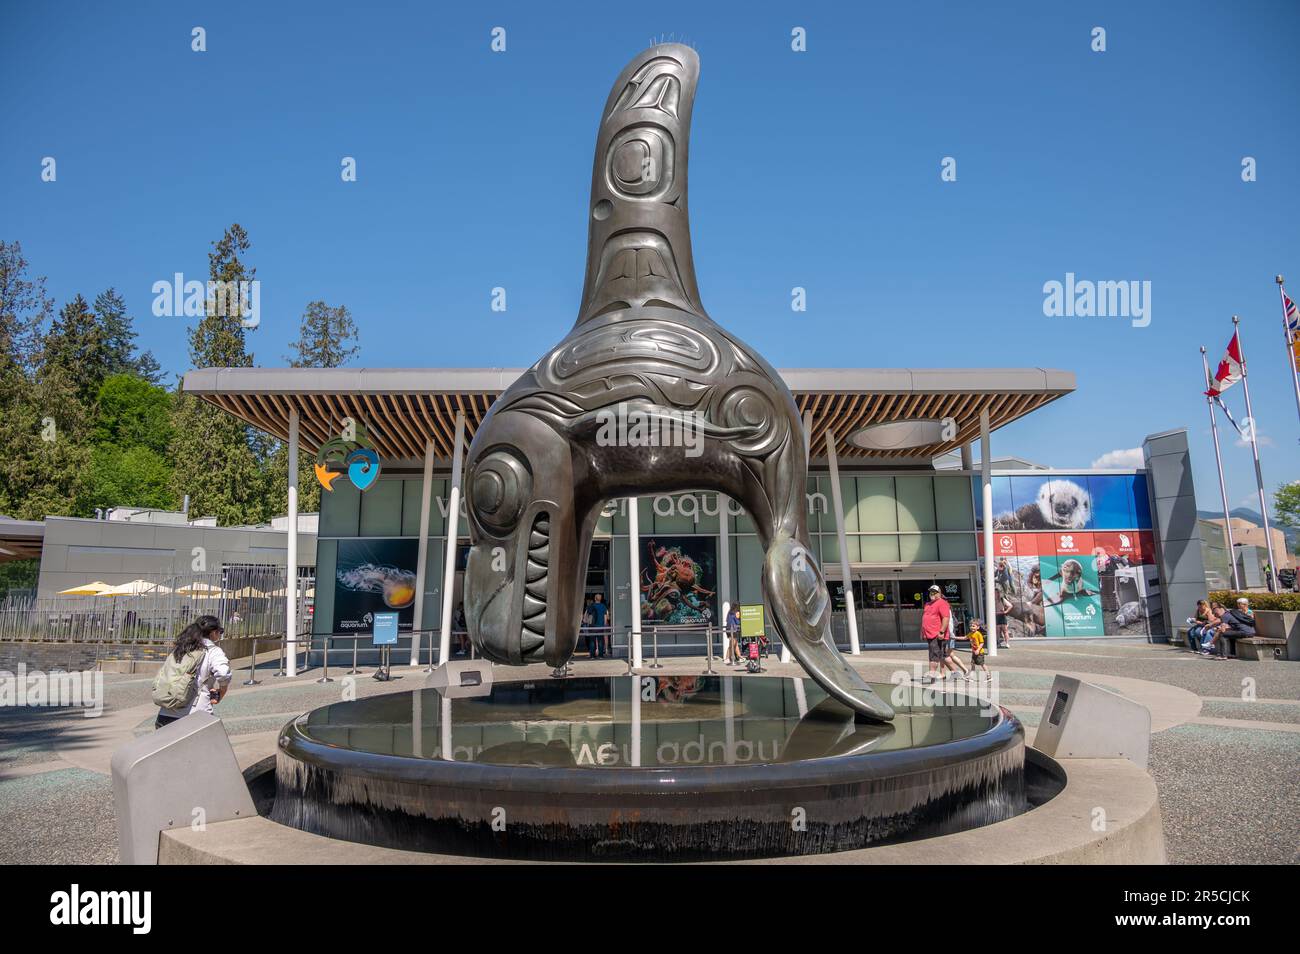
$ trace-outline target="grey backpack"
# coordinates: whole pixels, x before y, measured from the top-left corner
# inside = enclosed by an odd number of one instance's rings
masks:
[[[197,674],[202,660],[206,654],[206,647],[189,652],[178,663],[174,653],[169,653],[152,683],[152,702],[162,708],[174,710],[186,707],[192,702],[197,692]]]

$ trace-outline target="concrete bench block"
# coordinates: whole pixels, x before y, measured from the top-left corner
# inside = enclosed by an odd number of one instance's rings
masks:
[[[1238,658],[1242,660],[1265,661],[1270,662],[1287,657],[1287,641],[1283,639],[1261,637],[1238,637],[1236,644]]]
[[[1072,759],[1119,758],[1130,759],[1145,770],[1148,761],[1151,727],[1151,714],[1145,707],[1110,690],[1058,674],[1051,687],[1033,743],[1036,749],[1057,760]]]
[[[158,864],[159,832],[168,830],[256,816],[256,810],[222,722],[210,713],[195,713],[127,743],[114,752],[111,761],[115,808],[118,822],[120,863],[125,864]]]

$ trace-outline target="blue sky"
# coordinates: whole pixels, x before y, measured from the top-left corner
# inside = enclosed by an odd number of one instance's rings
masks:
[[[1294,2],[821,4],[815,3],[480,4],[312,3],[2,3],[0,7],[0,77],[7,92],[0,163],[0,237],[18,241],[58,302],[116,285],[132,309],[141,340],[173,374],[187,369],[186,318],[154,317],[152,284],[178,273],[204,280],[208,247],[235,220],[251,234],[263,323],[249,338],[258,365],[281,366],[306,302],[346,303],[360,324],[362,366],[526,366],[570,328],[581,292],[591,160],[599,109],[626,60],[662,34],[687,38],[703,59],[691,147],[693,241],[703,300],[712,315],[780,366],[943,367],[1048,366],[1076,372],[1078,392],[1000,433],[993,447],[1059,467],[1079,467],[1163,429],[1189,427],[1201,506],[1218,503],[1197,347],[1219,356],[1240,313],[1268,489],[1300,476],[1300,425],[1287,372],[1274,273],[1288,274],[1300,294],[1300,5]],[[1124,318],[1046,318],[1043,285],[1070,272],[1082,279],[1151,281],[1151,324],[1140,329]],[[1231,505],[1252,502],[1255,481],[1248,447],[1224,443]],[[342,157],[356,157],[358,182],[340,181]],[[790,311],[792,287],[807,289],[807,312]],[[191,51],[192,27],[207,29],[207,53]],[[57,159],[57,182],[41,182],[41,159]],[[956,158],[957,182],[940,181],[942,158]],[[507,289],[507,312],[489,309],[494,286]],[[506,52],[489,50],[494,26],[506,28]],[[793,27],[807,30],[807,52],[790,50]],[[1106,28],[1106,52],[1090,50],[1094,26]],[[1245,156],[1257,160],[1257,182],[1241,181]],[[1228,395],[1235,416],[1244,416],[1239,387]]]

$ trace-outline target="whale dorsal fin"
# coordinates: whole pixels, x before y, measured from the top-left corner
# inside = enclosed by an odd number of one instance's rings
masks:
[[[672,43],[656,45],[638,55],[626,66],[614,84],[603,111],[596,144],[589,210],[589,240],[584,290],[576,326],[608,313],[651,306],[664,307],[707,318],[699,297],[691,249],[687,195],[688,143],[692,108],[699,75],[699,58],[691,47]]]

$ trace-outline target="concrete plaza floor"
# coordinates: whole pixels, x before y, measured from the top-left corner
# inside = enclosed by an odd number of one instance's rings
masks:
[[[1297,863],[1300,859],[1300,663],[1215,661],[1163,645],[1020,640],[989,663],[999,674],[999,702],[1020,717],[1032,735],[1056,671],[1099,682],[1145,705],[1152,713],[1151,772],[1159,788],[1168,857],[1172,863]],[[117,852],[109,764],[113,749],[135,735],[151,730],[156,711],[149,703],[149,676],[105,674],[104,713],[89,719],[71,709],[0,708],[0,863],[115,863]],[[243,766],[273,751],[278,729],[294,715],[342,698],[345,675],[341,667],[331,667],[332,683],[317,683],[319,667],[292,680],[273,677],[274,663],[259,666],[259,686],[245,687],[246,671],[239,672],[229,695],[218,709]],[[852,662],[870,681],[887,682],[900,670],[915,674],[925,668],[924,651],[865,651]],[[372,680],[369,669],[352,679],[357,697],[410,690],[425,679],[421,670],[398,664],[389,683]],[[626,673],[624,661],[591,661],[580,655],[574,661],[576,675]],[[665,659],[660,675],[699,674],[705,669],[703,657]],[[768,675],[795,675],[801,669],[772,660]],[[506,671],[519,677],[546,675],[544,666]]]

